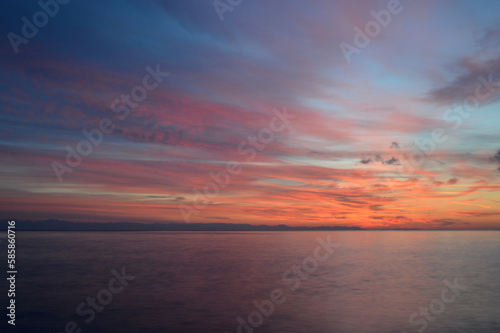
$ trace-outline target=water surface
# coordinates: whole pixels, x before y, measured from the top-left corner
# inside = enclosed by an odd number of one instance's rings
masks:
[[[355,332],[378,333],[415,332],[424,325],[409,325],[409,316],[417,311],[415,319],[428,322],[424,332],[432,333],[465,332],[500,332],[500,232],[468,231],[311,231],[301,232],[18,232],[17,321],[16,332],[63,332],[67,321],[74,321],[83,332],[237,332],[237,316],[245,319],[256,309],[253,303],[270,299],[272,290],[282,290],[286,299],[282,304],[277,304],[269,317],[263,316],[263,324],[253,332],[329,332],[350,333]],[[135,278],[87,324],[76,311],[78,305],[108,286],[113,269],[119,271],[123,268]],[[301,265],[306,257],[314,257],[318,237],[324,240],[328,238],[339,245],[328,259],[318,263],[318,267],[293,292],[281,276],[294,265]],[[438,314],[426,319],[418,310],[438,303],[447,280],[453,283],[455,279],[466,288]],[[2,258],[6,258],[5,247],[2,238]],[[454,296],[450,290],[446,297]]]

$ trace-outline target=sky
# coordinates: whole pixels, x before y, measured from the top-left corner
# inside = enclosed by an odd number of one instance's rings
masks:
[[[340,225],[379,229],[406,228],[433,229],[500,229],[500,103],[500,2],[398,0],[382,1],[252,1],[248,0],[124,1],[10,1],[2,1],[0,67],[2,73],[0,103],[0,219],[57,219],[81,222],[131,222],[240,223],[299,226]]]

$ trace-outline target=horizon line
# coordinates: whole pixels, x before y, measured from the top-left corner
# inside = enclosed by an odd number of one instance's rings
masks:
[[[309,226],[305,225],[295,226],[291,226],[283,224],[275,225],[239,223],[214,222],[200,223],[166,222],[153,222],[149,223],[131,222],[76,222],[64,220],[53,219],[35,220],[20,220],[16,221],[16,229],[20,231],[500,231],[500,229],[481,229],[477,228],[473,229],[463,228],[459,229],[453,228],[434,228],[430,229],[420,228],[366,228],[358,226],[334,225],[325,225]]]

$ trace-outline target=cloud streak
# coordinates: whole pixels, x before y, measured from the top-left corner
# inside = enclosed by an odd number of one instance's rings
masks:
[[[462,117],[461,127],[410,173],[402,171],[415,146],[408,143],[424,142],[434,129],[450,127],[442,114],[476,90],[483,95],[500,80],[499,29],[490,23],[500,19],[498,4],[412,2],[390,25],[348,65],[337,44],[353,38],[353,28],[369,22],[373,1],[302,2],[293,0],[285,4],[248,2],[220,21],[210,2],[181,1],[122,2],[115,0],[104,3],[72,2],[16,55],[5,38],[0,53],[2,74],[0,153],[2,183],[0,189],[2,219],[59,219],[77,221],[183,222],[177,206],[191,203],[195,194],[192,188],[201,188],[211,180],[210,173],[219,172],[229,161],[240,161],[244,171],[232,178],[230,183],[192,222],[206,223],[226,219],[239,223],[303,225],[357,225],[367,228],[500,228],[491,200],[498,197],[500,162],[497,107],[498,98],[493,95],[467,118]],[[159,63],[171,75],[156,89],[148,92],[147,100],[134,108],[87,158],[60,184],[49,164],[53,161],[65,161],[67,146],[75,147],[82,138],[82,131],[95,128],[104,117],[115,117],[109,103],[127,93],[143,79],[145,65]],[[290,131],[276,132],[272,141],[251,160],[242,159],[237,147],[268,125],[273,109],[285,106],[295,115]],[[36,4],[14,2],[6,4],[0,28],[5,35],[19,26],[19,18],[36,9]],[[467,24],[458,23],[466,14]]]

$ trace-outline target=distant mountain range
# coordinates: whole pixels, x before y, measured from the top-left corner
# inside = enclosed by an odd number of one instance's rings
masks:
[[[122,222],[96,223],[91,223],[73,222],[50,219],[52,220],[34,221],[27,220],[21,221],[16,221],[16,226],[15,230],[20,231],[314,231],[323,230],[321,231],[346,230],[365,230],[359,227],[337,226],[325,226],[309,227],[303,226],[297,227],[293,227],[281,224],[276,226],[243,224],[221,223],[159,223],[149,224]]]

